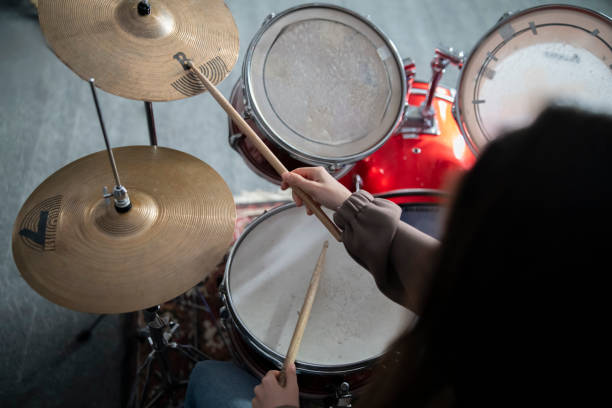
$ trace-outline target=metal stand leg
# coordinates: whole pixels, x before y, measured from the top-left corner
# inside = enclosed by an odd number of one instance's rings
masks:
[[[188,384],[188,380],[179,380],[172,373],[168,356],[168,350],[175,350],[185,357],[195,363],[205,359],[211,359],[207,355],[191,345],[185,345],[174,342],[167,342],[179,325],[175,324],[168,324],[158,315],[159,305],[143,311],[145,320],[147,327],[142,331],[147,333],[147,338],[153,349],[147,357],[144,363],[138,368],[127,407],[141,408],[146,397],[153,363],[158,363],[160,377],[163,383],[160,390],[151,397],[149,402],[143,407],[147,408],[152,407],[165,395],[168,395],[170,402],[170,406],[175,406],[177,402],[176,397],[176,390]],[[145,380],[142,391],[138,396],[138,382],[143,370],[145,373]],[[165,332],[165,327],[170,327],[169,331]]]
[[[150,140],[150,146],[156,146],[158,145],[154,120],[152,104],[153,103],[145,101],[145,111],[146,111],[148,127]]]
[[[100,322],[106,315],[99,315],[89,328],[82,331],[78,334],[76,338],[77,342],[82,343],[89,340],[91,336],[93,330]]]

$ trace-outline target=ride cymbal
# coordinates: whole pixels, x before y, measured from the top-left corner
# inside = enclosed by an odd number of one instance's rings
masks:
[[[132,209],[124,213],[117,212],[112,201],[103,198],[103,186],[113,189],[114,181],[106,151],[97,152],[70,163],[46,179],[28,198],[18,215],[13,229],[12,242],[13,257],[20,272],[29,285],[48,300],[74,310],[93,313],[121,313],[144,309],[170,300],[194,286],[216,267],[231,244],[236,215],[232,194],[222,178],[209,166],[191,155],[167,148],[143,146],[132,146],[113,149],[123,185],[127,188],[132,204]]]
[[[110,93],[132,99],[148,101],[164,101],[180,99],[201,93],[206,89],[195,76],[185,71],[180,62],[182,58],[188,58],[215,84],[221,82],[230,72],[237,60],[239,49],[239,39],[237,27],[229,10],[222,0],[149,0],[150,14],[140,15],[139,10],[140,0],[40,0],[38,10],[40,25],[49,45],[61,61],[83,79],[95,78],[97,86]]]

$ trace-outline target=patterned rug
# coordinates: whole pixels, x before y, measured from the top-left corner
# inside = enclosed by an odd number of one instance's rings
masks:
[[[229,360],[231,357],[224,338],[219,332],[219,310],[223,304],[219,295],[219,286],[223,279],[227,254],[225,258],[205,280],[181,296],[162,305],[159,314],[168,326],[166,333],[173,332],[168,342],[186,346],[188,352],[196,357],[199,352],[214,360]],[[171,401],[167,393],[156,399],[163,387],[160,368],[161,362],[157,359],[153,360],[148,376],[145,364],[152,348],[141,328],[146,327],[142,311],[134,315],[132,328],[135,333],[140,333],[139,339],[132,348],[131,361],[128,365],[132,378],[135,378],[130,394],[131,407],[181,407],[186,387],[180,387],[175,394],[175,400]],[[237,219],[234,234],[234,242],[250,222],[265,211],[285,203],[285,201],[272,201],[261,203],[236,205]],[[188,380],[194,363],[182,353],[175,350],[168,350],[170,372],[179,380]],[[144,367],[136,379],[136,369]]]

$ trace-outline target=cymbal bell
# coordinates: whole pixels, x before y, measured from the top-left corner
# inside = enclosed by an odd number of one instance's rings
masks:
[[[95,78],[97,86],[110,93],[132,99],[148,101],[164,101],[180,99],[202,93],[206,89],[196,77],[183,69],[180,58],[188,58],[215,84],[221,82],[230,72],[238,58],[239,46],[238,31],[232,15],[223,0],[149,0],[150,14],[141,15],[138,0],[40,0],[38,8],[39,20],[44,35],[49,45],[61,61],[83,79]]]
[[[147,308],[168,301],[190,289],[214,270],[231,245],[236,216],[232,193],[222,179],[210,166],[191,155],[167,148],[143,146],[133,146],[113,149],[123,185],[127,188],[133,206],[128,212],[119,213],[112,202],[103,198],[103,186],[113,189],[114,181],[106,151],[97,152],[68,164],[41,183],[25,202],[15,221],[12,237],[13,257],[20,272],[29,285],[45,298],[57,304],[78,311],[101,314],[130,312]]]

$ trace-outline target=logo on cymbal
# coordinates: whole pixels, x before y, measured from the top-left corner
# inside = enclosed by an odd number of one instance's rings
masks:
[[[37,205],[27,213],[20,225],[19,233],[25,245],[35,250],[42,251],[55,251],[57,226],[59,218],[62,196],[58,195],[45,200]]]
[[[207,89],[194,72],[188,72],[172,83],[172,87],[182,94],[188,96],[193,96],[205,91]],[[228,72],[227,66],[221,57],[217,56],[197,68],[210,80],[210,82],[216,85],[224,79]],[[184,53],[180,52],[173,56],[185,69],[188,60]]]

